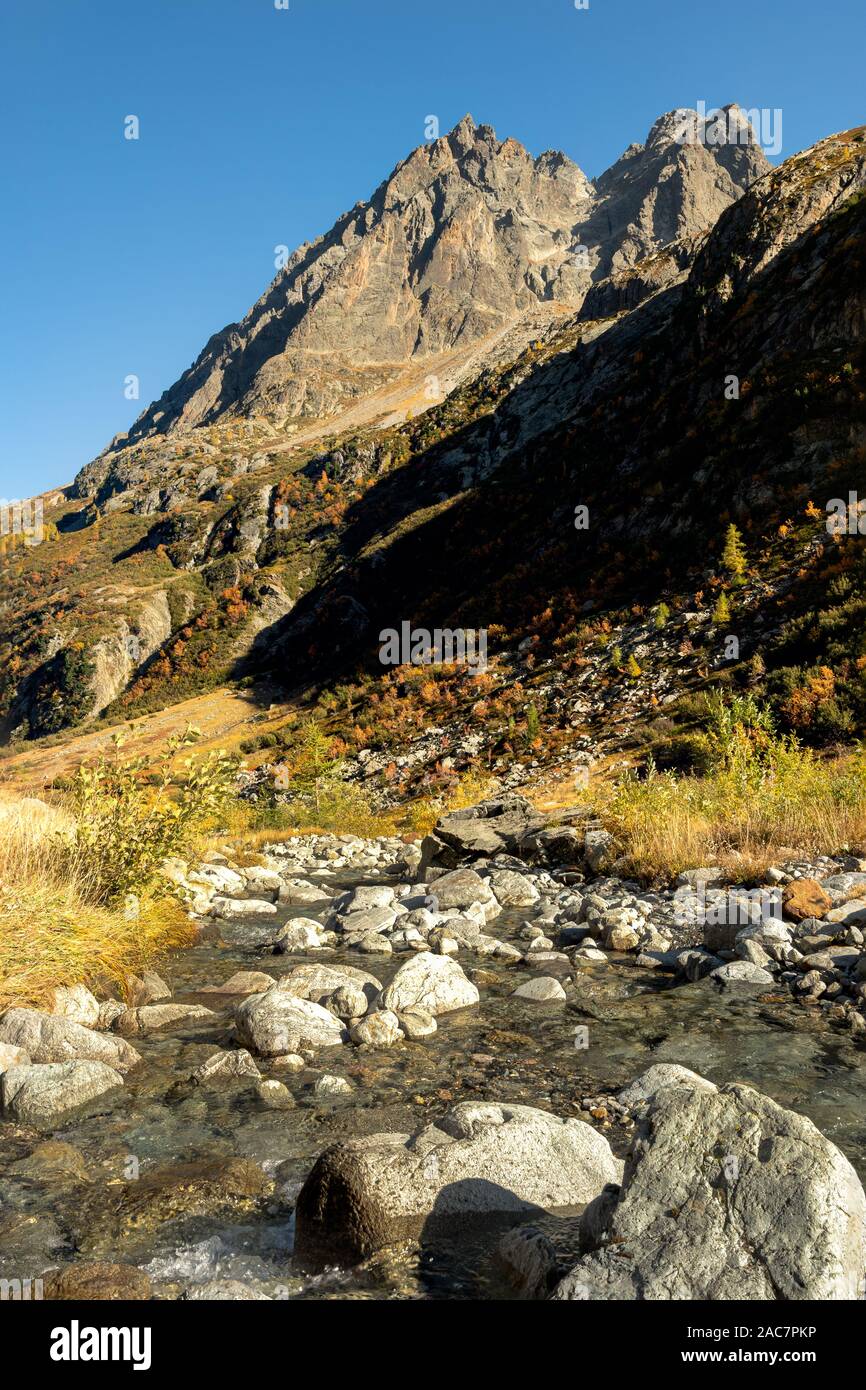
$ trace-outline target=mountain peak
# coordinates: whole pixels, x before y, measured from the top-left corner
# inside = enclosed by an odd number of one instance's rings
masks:
[[[462,137],[467,136],[474,137],[477,128],[474,119],[470,113],[466,113],[460,121],[454,126],[449,134],[454,137]]]
[[[243,320],[214,335],[192,367],[131,428],[129,440],[215,422],[224,414],[260,416],[279,426],[294,418],[331,416],[355,398],[379,389],[414,361],[466,347],[514,325],[544,304],[579,310],[592,282],[634,264],[672,240],[707,229],[755,177],[758,151],[676,153],[684,113],[671,111],[655,122],[645,146],[635,145],[594,186],[565,154],[551,150],[535,158],[513,137],[497,142],[495,131],[466,113],[447,136],[425,142],[403,160],[367,202],[358,202],[326,235],[296,251]],[[671,180],[675,159],[681,176]]]
[[[690,144],[719,145],[723,144],[756,145],[758,141],[745,110],[736,101],[717,108],[703,108],[700,112],[693,108],[677,108],[659,116],[648,133],[645,148],[653,148],[672,144]]]

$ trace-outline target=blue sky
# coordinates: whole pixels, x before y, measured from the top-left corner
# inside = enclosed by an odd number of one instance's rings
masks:
[[[0,101],[5,195],[0,240],[4,348],[0,390],[0,498],[24,497],[65,482],[188,366],[211,334],[244,313],[274,275],[274,246],[311,240],[375,187],[424,135],[424,119],[434,113],[445,132],[467,112],[537,152],[562,148],[592,177],[602,171],[665,110],[704,102],[783,109],[783,158],[826,134],[863,122],[864,0],[779,0],[701,5],[689,0],[595,0],[582,12],[569,0],[289,0],[288,11],[263,0],[5,0],[0,8]],[[132,373],[140,378],[140,401],[125,400],[124,379]],[[122,138],[127,115],[140,118],[139,141]]]

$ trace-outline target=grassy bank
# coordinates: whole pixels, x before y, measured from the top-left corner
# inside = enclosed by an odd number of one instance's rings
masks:
[[[827,758],[801,746],[793,736],[778,736],[768,713],[746,696],[726,703],[709,701],[707,729],[699,738],[702,771],[684,775],[658,771],[650,764],[643,777],[631,773],[615,782],[592,783],[587,794],[607,827],[614,833],[632,875],[644,882],[668,883],[683,869],[716,864],[741,880],[763,875],[768,867],[800,852],[813,853],[866,850],[866,752],[859,747],[842,756]]]
[[[123,989],[125,977],[157,962],[168,951],[190,943],[196,934],[185,907],[170,891],[158,868],[163,858],[187,850],[230,793],[236,769],[230,760],[215,754],[195,764],[191,759],[179,786],[172,786],[168,769],[172,755],[192,740],[185,735],[167,748],[158,773],[140,759],[123,758],[119,742],[113,754],[79,770],[52,805],[33,798],[0,798],[0,1005],[43,1002],[55,986],[79,983]]]

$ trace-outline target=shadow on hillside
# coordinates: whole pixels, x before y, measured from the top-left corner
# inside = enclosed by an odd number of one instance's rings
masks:
[[[835,266],[852,220],[847,215],[803,233],[746,283],[743,294],[705,314],[701,297],[676,284],[658,292],[599,336],[542,364],[504,398],[491,414],[465,426],[380,479],[348,509],[336,564],[284,619],[261,632],[242,670],[267,670],[285,685],[342,678],[361,667],[378,671],[379,632],[407,621],[421,627],[510,628],[539,614],[565,588],[586,599],[585,608],[637,602],[644,585],[652,602],[666,582],[704,568],[718,537],[719,515],[736,513],[740,495],[759,477],[773,485],[805,408],[784,373],[801,372],[807,356],[803,335],[846,322],[841,306],[855,290]],[[744,380],[777,361],[784,365],[755,426],[755,410],[724,411],[721,389],[733,361]],[[588,532],[574,532],[574,507],[589,504],[593,523]],[[815,259],[832,274],[815,275]]]

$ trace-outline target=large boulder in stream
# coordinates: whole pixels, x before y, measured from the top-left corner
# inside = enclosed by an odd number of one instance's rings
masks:
[[[383,990],[379,1001],[382,1008],[399,1013],[409,1010],[421,1009],[434,1018],[444,1013],[476,1004],[480,997],[478,989],[467,977],[459,964],[449,957],[424,951],[418,953],[399,968],[390,984]]]
[[[497,1219],[519,1221],[538,1212],[588,1203],[607,1183],[619,1181],[621,1166],[604,1137],[581,1119],[561,1119],[545,1111],[519,1105],[464,1102],[453,1107],[438,1121],[412,1135],[388,1133],[350,1140],[331,1147],[320,1156],[299,1195],[296,1210],[296,1254],[311,1263],[353,1263],[388,1244],[433,1233],[464,1230],[471,1221]]]
[[[438,820],[432,832],[422,842],[422,854],[419,871],[422,877],[427,867],[454,868],[470,859],[505,854],[518,855],[522,842],[545,826],[546,818],[535,811],[529,802],[517,795],[506,795],[447,813]]]
[[[5,1116],[20,1123],[41,1127],[51,1127],[71,1112],[109,1091],[123,1085],[123,1079],[118,1071],[98,1061],[70,1061],[10,1067],[0,1078],[0,1105]]]
[[[262,1056],[277,1056],[300,1053],[306,1049],[336,1046],[348,1041],[348,1032],[335,1015],[311,1000],[298,997],[275,984],[267,991],[250,996],[239,1005],[235,1012],[236,1033],[241,1044]]]
[[[851,1163],[810,1121],[744,1085],[730,1084],[719,1089],[699,1078],[692,1082],[681,1077],[668,1086],[636,1088],[650,1093],[642,1110],[619,1194],[609,1201],[594,1243],[601,1247],[581,1259],[552,1294],[557,1300],[847,1300],[861,1297],[866,1253],[866,1196]]]

